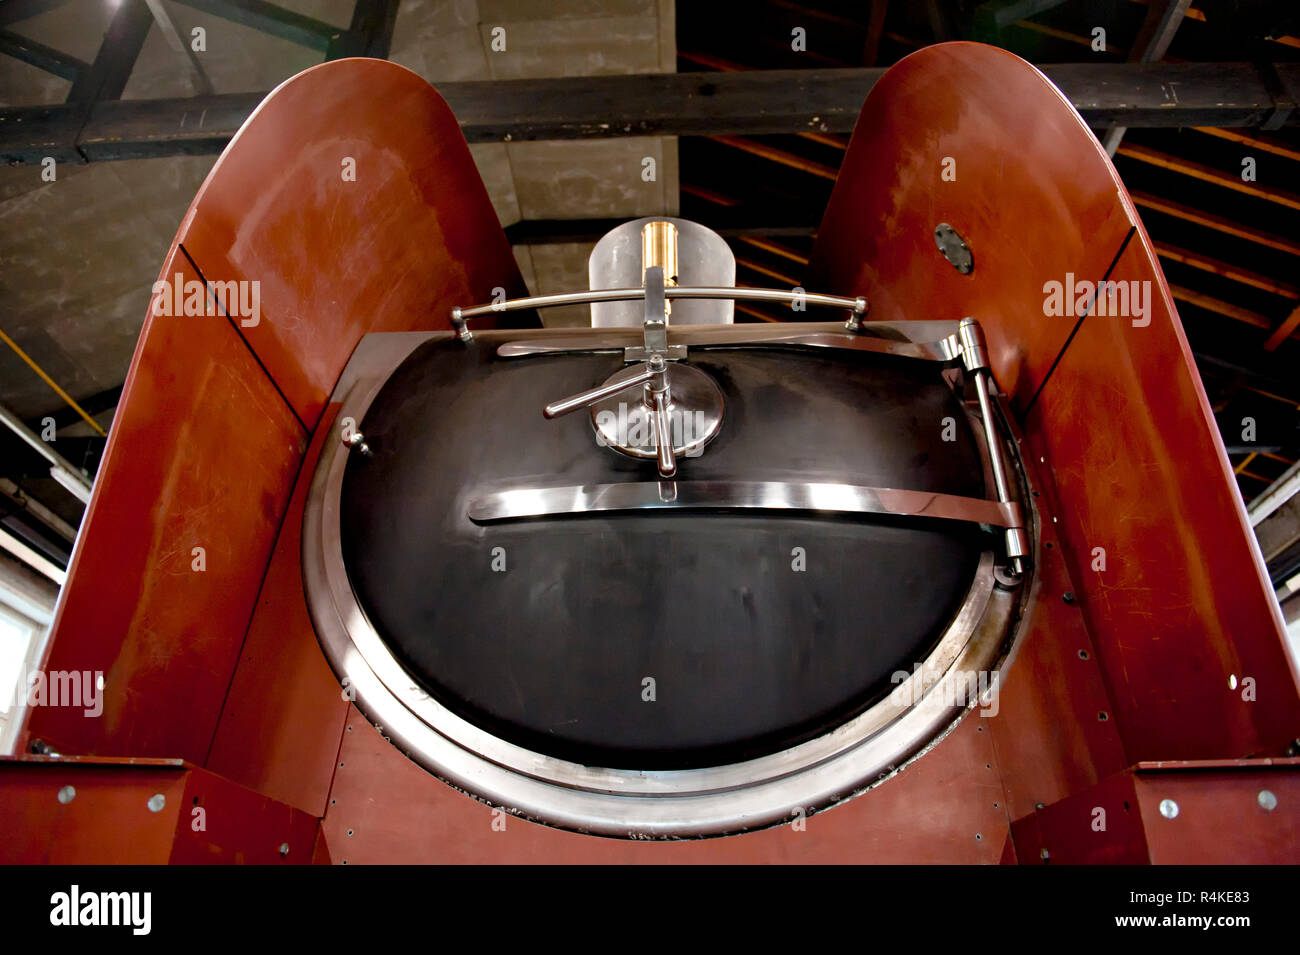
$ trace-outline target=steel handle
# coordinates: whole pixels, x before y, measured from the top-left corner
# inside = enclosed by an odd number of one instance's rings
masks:
[[[619,394],[638,385],[642,385],[652,380],[658,374],[656,370],[647,365],[641,372],[631,378],[612,384],[608,384],[555,401],[546,405],[543,410],[544,417],[550,419],[567,414]]]
[[[668,394],[666,390],[653,392],[654,402],[656,438],[658,457],[658,469],[661,477],[672,478],[676,472],[675,453],[672,440],[672,430],[668,406]]]

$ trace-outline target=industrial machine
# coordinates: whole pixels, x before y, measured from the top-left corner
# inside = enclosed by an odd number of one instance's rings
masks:
[[[1105,154],[1073,108],[1035,68],[993,47],[957,42],[923,49],[888,71],[866,100],[824,219],[804,287],[739,288],[727,243],[699,223],[657,216],[619,226],[592,250],[589,289],[529,297],[454,117],[431,87],[399,65],[363,59],[325,63],[283,84],[254,113],[212,170],[164,263],[59,606],[45,669],[102,674],[102,712],[33,706],[19,757],[0,763],[0,815],[24,821],[4,861],[577,861],[1150,862],[1293,861],[1300,856],[1300,696],[1279,613],[1171,299],[1139,217]],[[544,328],[539,310],[589,302],[591,328]],[[788,306],[788,323],[735,323],[736,300]]]

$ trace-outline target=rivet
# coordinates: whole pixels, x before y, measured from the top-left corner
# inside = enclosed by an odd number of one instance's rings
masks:
[[[1260,791],[1258,795],[1258,804],[1266,811],[1272,811],[1277,807],[1278,803],[1276,795],[1269,790],[1265,789]]]
[[[65,805],[71,802],[76,797],[76,789],[71,785],[66,785],[58,789],[57,798],[60,803]]]
[[[290,849],[289,844],[286,842],[280,845],[279,850],[279,854],[282,856],[288,856]]]
[[[156,793],[147,800],[147,808],[152,812],[156,813],[162,811],[166,803],[165,796],[160,793]]]
[[[1173,819],[1179,815],[1179,806],[1174,800],[1166,798],[1159,803],[1159,810],[1162,816],[1168,819]]]

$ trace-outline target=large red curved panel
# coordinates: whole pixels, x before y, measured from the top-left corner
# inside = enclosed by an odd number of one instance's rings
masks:
[[[807,285],[869,296],[874,320],[977,317],[987,331],[995,374],[1023,420],[1026,448],[1045,460],[1044,519],[1055,523],[1101,664],[1129,760],[1226,757],[1279,751],[1300,726],[1300,699],[1283,641],[1281,618],[1168,289],[1134,207],[1103,150],[1064,97],[1033,67],[1005,51],[964,42],[926,48],[900,62],[874,87],[864,106],[822,225]],[[1136,294],[1121,317],[1107,296],[1108,317],[1088,294],[1052,301],[1053,285],[1108,280]],[[952,224],[973,250],[974,270],[963,276],[937,251],[933,230],[940,221]],[[1253,701],[1228,683],[1254,677]]]
[[[402,66],[358,58],[328,63],[287,80],[262,103],[218,160],[182,223],[152,298],[58,608],[44,669],[103,671],[106,683],[102,718],[83,718],[79,709],[38,707],[29,712],[27,731],[71,752],[174,756],[205,762],[311,430],[349,355],[366,332],[445,328],[450,307],[490,298],[495,284],[523,294],[522,278],[455,118],[433,88]],[[322,784],[307,775],[292,793],[303,803],[316,804]],[[205,570],[192,570],[194,547],[205,547]]]
[[[203,762],[227,685],[222,676],[233,669],[306,440],[303,429],[225,316],[154,315],[151,307],[118,408],[106,452],[60,597],[44,670],[103,673],[102,714],[90,718],[78,707],[36,706],[29,711],[28,732],[56,743],[65,752],[176,757]],[[202,292],[197,276],[177,251],[164,266],[163,276]]]
[[[242,316],[241,331],[307,427],[312,429],[355,342],[365,333],[449,327],[448,314],[452,306],[488,301],[497,285],[512,296],[528,294],[455,116],[429,84],[408,69],[379,59],[353,59],[324,63],[282,83],[252,114],[208,176],[177,238],[208,282],[260,282],[258,323]]]
[[[1085,597],[1080,606],[1095,637],[1132,761],[1229,757],[1278,753],[1294,739],[1300,722],[1300,696],[1285,647],[1279,610],[1178,317],[1144,229],[1139,229],[1117,263],[1111,279],[1120,283],[1148,283],[1151,296],[1151,324],[1135,328],[1130,319],[1093,315],[1083,322],[1025,423],[1049,460],[1060,508],[1061,538],[1070,550]]]
[[[962,42],[928,47],[894,65],[874,86],[863,107],[820,228],[806,286],[868,296],[871,320],[948,319],[977,316],[985,327],[1000,383],[1018,409],[1027,407],[1071,331],[1071,321],[1042,315],[1044,277],[1103,279],[1137,217],[1104,152],[1070,103],[1042,74],[1014,55],[993,47]],[[941,256],[934,231],[941,222],[954,227],[973,252],[974,271],[963,275]]]

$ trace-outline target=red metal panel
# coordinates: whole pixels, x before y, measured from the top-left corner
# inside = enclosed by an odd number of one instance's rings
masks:
[[[1032,812],[1037,804],[1051,804],[1124,768],[1126,761],[1094,649],[1077,604],[1065,602],[1077,589],[1070,581],[1051,518],[1054,502],[1046,495],[1037,499],[1043,520],[1034,585],[1036,592],[1022,638],[1002,671],[998,713],[989,721],[1011,818],[1016,819]]]
[[[1026,426],[1045,447],[1058,496],[1069,505],[1060,511],[1060,533],[1080,584],[1081,609],[1097,644],[1130,760],[1231,757],[1280,752],[1300,727],[1300,694],[1284,642],[1280,613],[1173,303],[1144,232],[1139,230],[1112,273],[1115,281],[1146,283],[1151,290],[1151,324],[1136,328],[1130,319],[1098,316],[1086,319],[1043,392]],[[1104,548],[1105,571],[1094,571],[1094,548]],[[1253,697],[1240,683],[1243,676],[1254,679]]]
[[[0,841],[0,864],[165,864],[169,858],[176,828],[177,812],[183,801],[187,772],[181,760],[50,759],[31,757],[20,760],[0,757],[0,829],[6,834]],[[156,793],[164,794],[165,811],[151,812],[147,801]],[[59,798],[66,786],[73,790]]]
[[[75,707],[36,707],[29,711],[29,733],[54,738],[75,752],[165,756],[204,760],[306,439],[299,423],[226,318],[221,316],[152,316],[152,305],[129,373],[92,498],[76,544],[67,584],[62,588],[45,670],[103,671],[103,715],[93,719]],[[172,254],[161,274],[167,282],[198,280],[181,255]],[[204,549],[205,571],[193,571],[196,546]]]
[[[310,864],[314,861],[319,824],[319,818],[200,768],[193,768],[189,774],[183,801],[178,808],[177,828],[169,862],[173,864]]]
[[[450,306],[486,299],[496,284],[520,294],[523,283],[455,119],[435,92],[414,74],[393,64],[367,59],[327,63],[287,82],[262,104],[219,160],[185,219],[161,278],[258,281],[259,322],[243,328],[244,317],[154,317],[146,320],[58,611],[47,667],[105,671],[105,715],[93,722],[70,710],[35,710],[27,728],[67,750],[205,758],[306,440],[293,411],[313,423],[356,341],[367,331],[444,327]],[[291,797],[319,804],[323,781],[308,774]],[[207,548],[207,572],[190,572],[193,546]],[[356,181],[344,177],[343,159],[356,160]],[[187,251],[201,264],[202,277],[190,266]]]
[[[1070,105],[1035,69],[1006,52],[970,44],[943,44],[904,59],[875,86],[864,107],[820,231],[808,286],[869,295],[876,319],[978,317],[989,336],[994,373],[1024,419],[1025,443],[1045,460],[1062,545],[1102,667],[1128,759],[1234,756],[1278,751],[1300,724],[1300,694],[1280,636],[1280,618],[1177,317],[1143,229],[1110,163]],[[1114,262],[1113,280],[1152,282],[1150,325],[1099,315],[1086,319],[1031,410],[1027,405],[1079,321],[1075,315],[1047,316],[1047,282],[1097,281]],[[962,277],[934,249],[933,227],[950,221],[972,246],[975,271]],[[1256,680],[1255,703],[1228,689],[1232,675]],[[1092,571],[1096,547],[1105,548],[1106,572]],[[944,180],[945,156],[954,160],[955,180]]]
[[[1044,282],[1071,274],[1094,281],[1103,278],[1136,217],[1103,150],[1064,96],[1034,68],[1006,51],[969,42],[930,46],[900,61],[872,88],[860,116],[820,228],[806,287],[869,297],[871,320],[980,318],[987,333],[993,367],[1017,410],[1024,410],[1071,332],[1071,320],[1043,317]],[[960,232],[974,254],[974,271],[962,276],[938,251],[933,230],[944,221]]]
[[[507,816],[504,831],[495,830],[492,809],[446,786],[401,755],[353,709],[345,732],[329,808],[322,825],[331,857],[337,863],[646,863],[650,864],[815,862],[824,863],[996,863],[1011,853],[1008,819],[986,719],[970,715],[930,753],[875,789],[830,811],[809,817],[802,832],[789,825],[726,838],[672,842],[638,842],[581,835]]]
[[[206,768],[282,801],[320,816],[324,813],[348,708],[337,679],[323,656],[306,608],[301,573],[301,529],[303,509],[316,464],[325,442],[338,437],[331,424],[339,406],[329,405],[307,452],[239,661]]]
[[[261,321],[241,330],[308,427],[313,427],[348,356],[363,333],[448,328],[450,307],[488,301],[498,285],[510,295],[527,294],[519,271],[454,115],[433,89],[415,73],[393,63],[368,58],[323,63],[285,82],[254,112],[210,173],[178,238],[209,281],[260,281]]]
[[[1138,765],[1015,823],[1013,830],[1021,860],[1031,863],[1096,864],[1294,864],[1300,861],[1300,759],[1208,761]],[[1261,802],[1262,792],[1273,798]]]
[[[316,817],[291,808],[179,760],[78,757],[51,758],[27,757],[20,759],[0,759],[0,824],[7,836],[0,844],[0,864],[25,864],[304,863],[312,861],[319,825]]]
[[[1242,864],[1300,864],[1300,759],[1258,761],[1232,769],[1219,767],[1149,770],[1139,766],[1134,774],[1135,788],[1145,828],[1148,850],[1153,864],[1203,864],[1207,862]],[[1178,805],[1178,814],[1170,820],[1160,813],[1160,803],[1169,798]],[[1260,804],[1260,795],[1264,790],[1273,795],[1277,805],[1271,811]]]
[[[1024,864],[1096,864],[1137,865],[1149,863],[1142,818],[1131,773],[1126,770],[1078,793],[1017,820],[1012,829],[1019,860]]]

